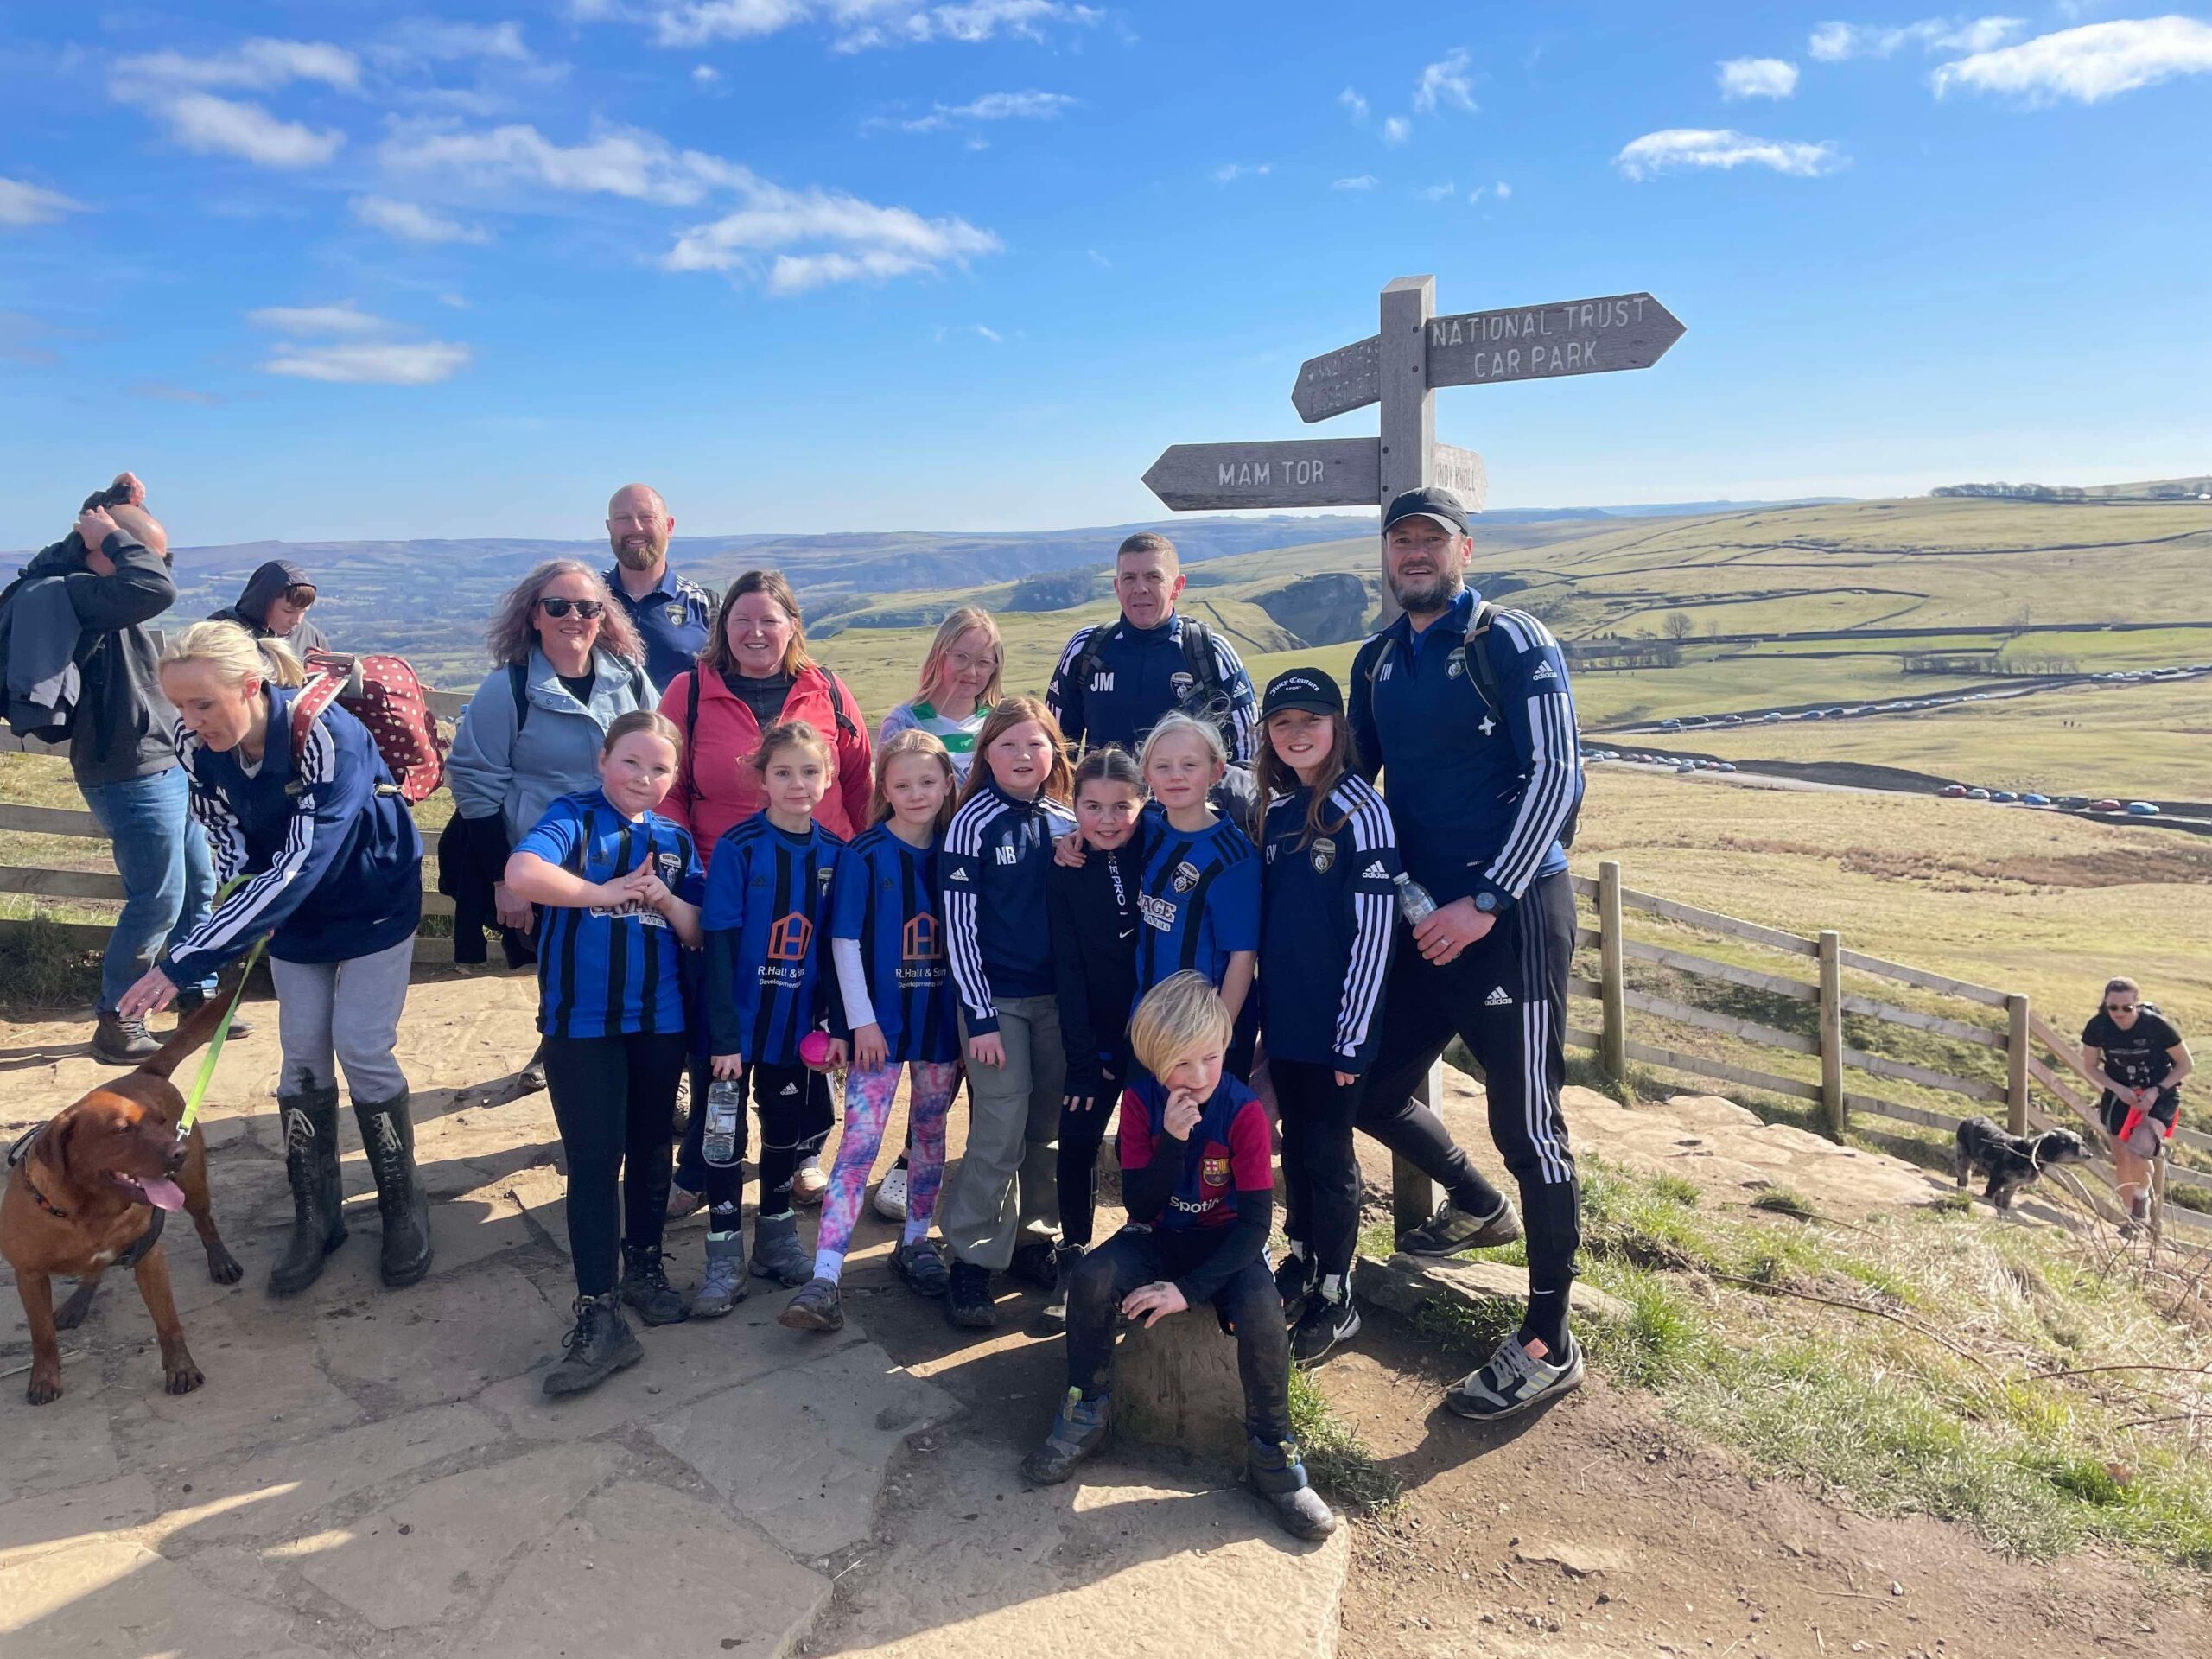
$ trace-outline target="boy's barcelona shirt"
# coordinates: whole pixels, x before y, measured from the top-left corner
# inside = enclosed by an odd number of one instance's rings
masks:
[[[1168,1090],[1148,1072],[1135,1070],[1121,1104],[1117,1147],[1123,1170],[1145,1167],[1157,1156],[1181,1156],[1182,1169],[1157,1224],[1174,1230],[1224,1227],[1238,1219],[1237,1192],[1273,1192],[1272,1140],[1266,1109],[1244,1085],[1225,1072],[1185,1141],[1179,1145],[1164,1128]]]

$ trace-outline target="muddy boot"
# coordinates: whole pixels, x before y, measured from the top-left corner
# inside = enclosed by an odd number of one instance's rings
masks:
[[[779,1316],[779,1323],[788,1328],[829,1332],[841,1330],[845,1324],[839,1284],[836,1281],[817,1276],[799,1290]]]
[[[574,1306],[578,1323],[563,1339],[564,1356],[543,1381],[544,1394],[556,1396],[585,1391],[642,1357],[643,1350],[619,1310],[617,1292],[595,1298],[579,1298]]]
[[[90,1051],[93,1058],[103,1065],[135,1067],[161,1051],[161,1043],[151,1036],[143,1018],[127,1020],[113,1010],[100,1010],[98,1014]]]
[[[1090,1400],[1084,1399],[1080,1389],[1071,1386],[1044,1441],[1024,1459],[1020,1470],[1025,1478],[1035,1484],[1054,1484],[1066,1480],[1078,1464],[1103,1444],[1108,1433],[1110,1419],[1109,1400],[1103,1395]]]
[[[625,1243],[622,1248],[624,1269],[617,1294],[620,1302],[637,1312],[644,1325],[658,1325],[683,1321],[688,1316],[683,1297],[668,1281],[663,1266],[663,1252],[659,1246],[637,1246]]]
[[[338,1145],[338,1090],[334,1085],[279,1096],[280,1114],[285,1136],[286,1173],[296,1207],[292,1231],[282,1255],[272,1268],[267,1286],[271,1294],[290,1295],[306,1288],[320,1278],[327,1255],[339,1247],[347,1236],[342,1216]]]
[[[734,1229],[726,1233],[709,1233],[706,1237],[704,1265],[702,1276],[692,1294],[689,1312],[693,1319],[716,1319],[727,1314],[748,1294],[741,1232]]]
[[[383,1228],[379,1274],[387,1287],[403,1287],[417,1282],[428,1273],[432,1258],[427,1200],[412,1155],[413,1133],[408,1096],[405,1092],[382,1103],[353,1102],[355,1115],[377,1189]]]
[[[811,1255],[799,1244],[796,1214],[787,1214],[779,1217],[756,1217],[751,1272],[755,1275],[773,1280],[789,1289],[807,1284],[813,1277]]]
[[[1253,1437],[1248,1443],[1247,1483],[1265,1500],[1281,1524],[1294,1536],[1308,1541],[1319,1541],[1332,1535],[1339,1522],[1337,1516],[1308,1483],[1306,1471],[1294,1445],[1287,1441],[1277,1444]]]

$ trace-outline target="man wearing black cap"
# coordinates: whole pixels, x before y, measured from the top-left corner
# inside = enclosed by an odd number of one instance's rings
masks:
[[[1534,616],[1489,606],[1464,584],[1472,546],[1465,510],[1452,491],[1433,486],[1404,493],[1389,503],[1383,525],[1386,580],[1402,615],[1363,646],[1352,666],[1351,718],[1363,771],[1382,772],[1406,870],[1436,906],[1398,937],[1381,1044],[1359,1125],[1446,1186],[1448,1198],[1431,1219],[1398,1241],[1408,1252],[1444,1255],[1521,1236],[1512,1204],[1475,1170],[1433,1111],[1411,1099],[1412,1090],[1457,1033],[1484,1069],[1491,1136],[1520,1189],[1532,1292],[1520,1330],[1446,1397],[1461,1414],[1494,1420],[1535,1408],[1580,1384],[1583,1356],[1567,1328],[1568,1294],[1579,1240],[1579,1189],[1558,1094],[1563,1079],[1567,985],[1576,922],[1565,853],[1582,793],[1575,718],[1563,652]]]

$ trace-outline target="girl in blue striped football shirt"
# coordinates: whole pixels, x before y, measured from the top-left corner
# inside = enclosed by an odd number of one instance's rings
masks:
[[[851,1037],[844,1128],[825,1195],[811,1278],[779,1317],[791,1328],[835,1332],[843,1325],[839,1286],[845,1254],[902,1072],[911,1076],[909,1116],[912,1134],[903,1242],[893,1256],[893,1268],[918,1294],[941,1298],[948,1287],[948,1272],[927,1239],[944,1164],[945,1116],[960,1077],[958,1036],[944,933],[938,874],[944,834],[952,815],[954,767],[944,744],[927,731],[911,728],[894,733],[877,752],[869,827],[842,851],[832,887],[830,933],[841,1006],[833,1029]]]
[[[599,789],[558,798],[514,849],[504,874],[509,890],[539,908],[540,1019],[548,1085],[568,1166],[567,1221],[578,1293],[576,1327],[543,1387],[552,1395],[582,1391],[642,1357],[618,1304],[628,1303],[648,1325],[682,1320],[686,1310],[660,1265],[676,1089],[688,1054],[678,973],[678,944],[697,945],[704,875],[690,833],[655,811],[676,779],[681,738],[672,723],[651,710],[624,713],[611,722],[601,749]],[[616,1281],[618,1216],[622,1271]]]
[[[830,744],[805,721],[784,721],[769,726],[747,763],[761,779],[766,809],[724,833],[710,861],[702,921],[707,947],[706,1004],[714,1075],[750,1094],[760,1119],[760,1193],[751,1272],[794,1287],[812,1277],[812,1261],[799,1243],[791,1191],[798,1165],[824,1137],[809,1118],[810,1074],[800,1054],[801,1040],[824,1024],[829,892],[843,842],[816,823],[813,813],[834,783],[836,760]],[[745,1294],[741,1205],[747,1138],[741,1099],[728,1161],[706,1160],[709,1225],[705,1272],[693,1296],[690,1312],[700,1318],[725,1315]],[[843,1044],[831,1041],[827,1063],[842,1064]],[[713,1152],[710,1091],[709,1151]]]

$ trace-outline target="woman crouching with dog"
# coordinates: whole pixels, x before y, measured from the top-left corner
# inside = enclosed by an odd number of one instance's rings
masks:
[[[166,1008],[181,986],[203,982],[267,934],[283,1058],[278,1095],[295,1214],[292,1234],[268,1281],[272,1294],[296,1294],[319,1278],[327,1255],[344,1241],[338,1141],[338,1070],[342,1067],[382,1212],[381,1278],[389,1287],[416,1283],[432,1260],[426,1200],[414,1163],[409,1084],[394,1053],[421,912],[423,842],[369,730],[336,703],[294,717],[303,668],[281,640],[259,641],[231,621],[205,621],[170,640],[160,657],[161,689],[178,712],[175,746],[189,783],[192,813],[207,834],[222,893],[206,921],[168,950],[122,1000],[127,1018]]]

